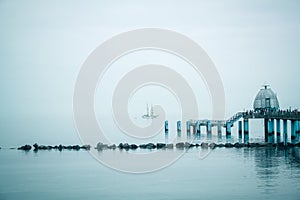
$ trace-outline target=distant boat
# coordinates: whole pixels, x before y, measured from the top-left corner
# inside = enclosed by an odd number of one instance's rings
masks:
[[[151,105],[150,109],[147,103],[147,108],[146,112],[148,112],[141,117],[144,119],[153,119],[158,117],[158,115],[154,115],[153,106]]]

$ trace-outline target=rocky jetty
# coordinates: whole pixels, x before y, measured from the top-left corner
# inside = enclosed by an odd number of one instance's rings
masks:
[[[195,148],[209,149],[222,148],[263,148],[261,147],[270,148],[283,148],[300,147],[300,142],[295,144],[289,143],[285,146],[282,142],[280,143],[237,143],[224,143],[226,144],[220,143],[221,144],[202,142],[201,144],[197,143],[195,144],[187,142],[180,142],[175,144],[157,143],[156,144],[152,143],[143,144],[137,145],[138,144],[120,143],[118,146],[114,144],[105,144],[100,142],[96,145],[95,149],[99,151],[108,150],[106,149],[113,150],[117,149],[123,150],[130,151],[128,150],[145,149],[151,150],[156,149],[173,149],[175,148],[180,150],[184,149]],[[55,146],[45,145],[39,145],[36,143],[32,146],[27,144],[16,149],[20,150],[29,151],[33,148],[34,151],[45,150],[52,150],[52,149],[61,151],[64,150],[75,150],[77,151],[82,149],[85,150],[90,150],[90,145],[82,145],[84,146],[76,145],[71,145],[65,146],[60,144]],[[9,149],[15,149],[14,147]]]
[[[46,150],[52,150],[52,149],[61,151],[64,150],[77,150],[77,151],[81,149],[88,150],[90,150],[90,145],[85,145],[81,146],[77,145],[71,145],[65,146],[60,144],[60,145],[53,146],[47,145],[38,145],[36,142],[33,146],[29,145],[25,145],[17,148],[19,150],[23,150],[28,151],[32,149],[32,147],[34,148],[33,151]]]

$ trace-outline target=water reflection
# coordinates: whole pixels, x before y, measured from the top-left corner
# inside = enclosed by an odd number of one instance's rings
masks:
[[[254,160],[256,175],[259,181],[257,184],[258,189],[264,194],[269,194],[275,192],[279,185],[280,181],[280,177],[291,176],[291,178],[296,179],[300,177],[300,152],[298,147],[290,148],[277,148],[271,147],[269,148],[245,148],[243,154],[248,160]]]

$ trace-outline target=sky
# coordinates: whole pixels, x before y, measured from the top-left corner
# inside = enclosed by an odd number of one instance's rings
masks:
[[[111,37],[127,31],[143,28],[158,28],[172,30],[185,35],[199,44],[206,52],[214,63],[222,80],[226,99],[226,119],[238,111],[252,108],[253,101],[262,84],[267,82],[277,94],[281,108],[300,108],[299,84],[300,46],[300,1],[263,0],[245,1],[234,0],[224,1],[220,0],[204,1],[129,1],[36,1],[0,0],[0,90],[1,94],[0,105],[0,146],[16,146],[27,143],[37,142],[47,144],[70,143],[78,143],[79,139],[73,116],[73,95],[76,79],[83,63],[94,49]],[[109,97],[115,83],[109,80],[118,80],[117,70],[119,65],[132,63],[131,67],[144,62],[148,57],[146,51],[143,55],[137,53],[115,63],[99,85],[98,92],[95,97],[99,103],[95,107],[101,122],[101,116],[110,115],[109,110],[102,110],[109,102]],[[209,95],[202,80],[196,77],[175,57],[171,58],[162,53],[152,54],[154,61],[169,64],[190,80],[199,100],[201,117],[208,118],[211,114],[211,105]],[[176,99],[160,88],[149,87],[135,94],[131,102],[133,119],[145,111],[145,101],[156,101],[160,99],[171,113],[172,107],[177,105]],[[166,98],[158,98],[157,92]],[[106,128],[110,129],[113,125],[109,123]],[[131,68],[122,69],[124,73]]]

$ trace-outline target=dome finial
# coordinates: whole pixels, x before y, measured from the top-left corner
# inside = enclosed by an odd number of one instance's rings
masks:
[[[266,80],[262,86],[265,90],[266,89],[271,85],[267,84]]]

